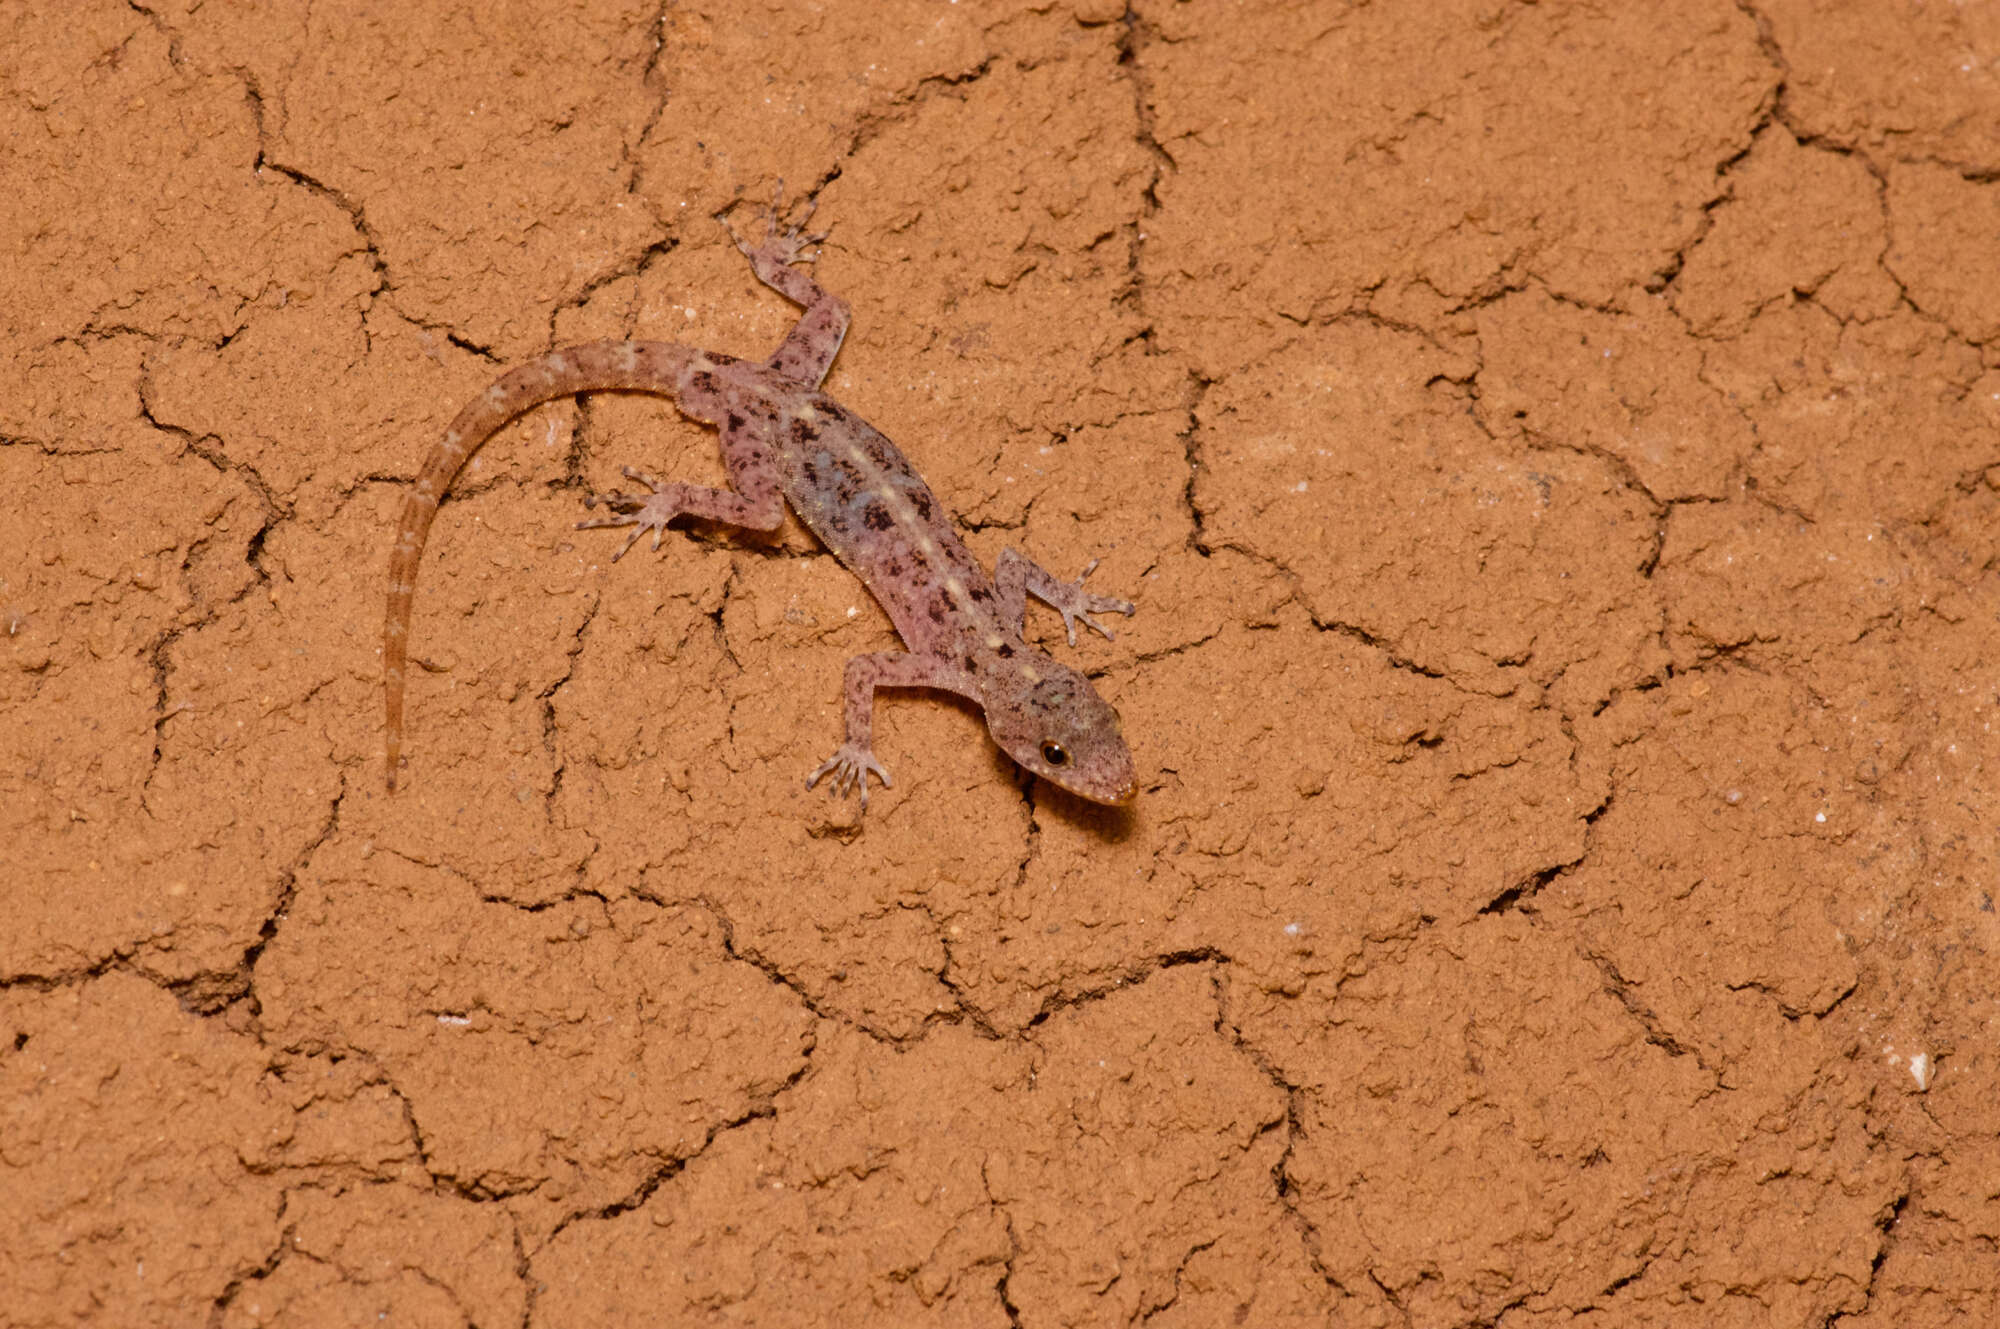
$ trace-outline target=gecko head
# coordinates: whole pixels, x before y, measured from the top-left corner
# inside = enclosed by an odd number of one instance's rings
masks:
[[[985,709],[990,733],[997,745],[1022,767],[1069,792],[1101,804],[1122,805],[1130,802],[1136,793],[1134,766],[1115,710],[1100,697],[1081,674],[1047,656],[1017,662],[988,683]]]

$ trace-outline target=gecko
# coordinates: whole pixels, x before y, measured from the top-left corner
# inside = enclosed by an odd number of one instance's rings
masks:
[[[843,676],[844,741],[805,781],[809,791],[824,777],[836,798],[857,789],[865,813],[871,772],[886,789],[893,782],[873,751],[873,703],[878,688],[937,689],[967,698],[980,708],[994,743],[1024,770],[1089,801],[1123,806],[1136,795],[1134,764],[1116,712],[1081,674],[1025,640],[1026,597],[1031,594],[1060,613],[1072,647],[1078,621],[1110,638],[1096,614],[1136,612],[1132,602],[1083,591],[1095,560],[1073,581],[1061,581],[1012,547],[1002,550],[990,576],[961,540],[942,504],[891,440],[820,389],[849,329],[850,307],[796,265],[815,261],[825,236],[805,234],[816,199],[797,223],[781,229],[782,184],[769,209],[763,243],[747,245],[721,213],[717,217],[760,281],[804,311],[773,354],[755,362],[668,342],[609,340],[558,348],[503,375],[461,411],[427,457],[404,503],[391,556],[383,652],[387,785],[394,792],[401,764],[409,633],[418,566],[440,500],[471,455],[506,422],[541,403],[583,392],[624,391],[668,397],[685,417],[717,428],[728,488],[664,482],[628,465],[621,472],[645,490],[588,494],[586,510],[603,505],[609,515],[577,522],[578,529],[630,526],[614,564],[649,530],[657,552],[667,523],[682,515],[761,532],[779,527],[785,503],[882,605],[907,650],[853,655]]]

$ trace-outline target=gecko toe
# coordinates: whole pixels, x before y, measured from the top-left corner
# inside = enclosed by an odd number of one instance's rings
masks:
[[[1106,613],[1117,613],[1131,617],[1136,611],[1136,605],[1121,599],[1091,596],[1086,598],[1086,611],[1079,616],[1083,622],[1103,636],[1107,641],[1115,639],[1115,634],[1092,615]]]
[[[1058,607],[1064,619],[1069,645],[1076,646],[1076,625],[1079,621],[1108,640],[1115,640],[1115,634],[1093,616],[1104,613],[1134,614],[1136,606],[1123,598],[1092,595],[1083,590],[1083,582],[1099,564],[1094,558],[1073,582],[1064,584],[1067,603]]]
[[[812,790],[822,778],[828,777],[830,796],[845,797],[849,792],[859,791],[861,810],[866,811],[869,797],[868,775],[872,772],[881,782],[884,788],[892,787],[892,781],[886,769],[876,760],[871,751],[851,744],[845,744],[806,778],[806,789]]]
[[[593,510],[601,504],[609,510],[608,515],[577,521],[574,528],[579,530],[624,527],[634,528],[610,560],[615,563],[623,558],[646,532],[653,532],[652,550],[658,552],[668,524],[685,509],[678,500],[676,491],[649,474],[634,467],[621,467],[624,474],[653,492],[649,494],[616,490],[586,495],[584,502],[585,508]]]

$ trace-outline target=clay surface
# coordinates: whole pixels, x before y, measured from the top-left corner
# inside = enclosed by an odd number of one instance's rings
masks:
[[[11,0],[0,12],[0,1324],[567,1326],[1931,1326],[2000,1323],[2000,9],[1909,0],[1688,0],[1685,4],[880,2]],[[510,364],[562,342],[627,335],[765,355],[796,312],[756,284],[713,216],[747,218],[781,176],[831,230],[818,273],[855,311],[827,389],[899,441],[989,560],[1010,543],[1140,608],[1072,652],[1040,608],[1029,625],[1119,706],[1142,773],[1135,807],[1098,809],[1021,780],[962,705],[897,694],[877,710],[877,752],[896,777],[865,816],[802,785],[838,740],[841,663],[893,640],[867,593],[794,522],[768,540],[693,530],[611,566],[615,536],[570,527],[623,464],[714,482],[714,439],[659,402],[603,395],[530,413],[479,453],[440,512],[418,589],[406,787],[382,790],[378,651],[391,529],[404,488],[452,412]]]

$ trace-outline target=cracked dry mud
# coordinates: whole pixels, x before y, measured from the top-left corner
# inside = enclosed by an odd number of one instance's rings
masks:
[[[899,1325],[1946,1326],[2000,1323],[2000,243],[2000,17],[1992,8],[1873,0],[1580,4],[772,4],[21,1],[0,9],[0,486],[0,1324]],[[1023,786],[964,707],[914,696],[881,708],[879,751],[898,778],[865,820],[800,784],[837,735],[840,662],[891,640],[866,593],[793,523],[768,541],[687,534],[624,564],[570,522],[622,462],[712,480],[714,441],[655,402],[603,396],[534,411],[488,444],[442,510],[422,574],[407,790],[381,791],[377,649],[388,541],[403,486],[451,413],[507,365],[561,342],[634,334],[762,355],[795,313],[755,285],[711,215],[781,178],[819,199],[824,279],[856,312],[828,389],[900,442],[989,559],[1010,542],[1140,601],[1117,641],[1064,650],[1053,614],[1030,622],[1122,709],[1144,782],[1129,814]]]

